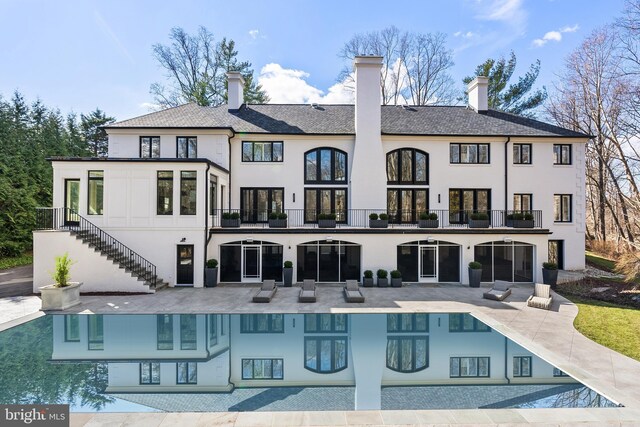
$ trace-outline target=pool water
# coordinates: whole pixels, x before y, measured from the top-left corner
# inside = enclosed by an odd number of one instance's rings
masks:
[[[427,409],[615,407],[614,403],[468,314],[415,313],[411,314],[272,314],[48,315],[0,333],[0,404],[69,404],[75,412],[214,411],[274,411],[388,409],[402,410]]]

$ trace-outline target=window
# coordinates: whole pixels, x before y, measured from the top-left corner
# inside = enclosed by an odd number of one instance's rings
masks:
[[[490,164],[490,153],[489,144],[470,144],[450,143],[450,163],[455,164]]]
[[[104,336],[103,319],[103,315],[89,315],[88,318],[88,350],[104,350]]]
[[[144,136],[140,138],[140,158],[160,158],[160,136]]]
[[[217,320],[217,315],[207,315],[208,327],[208,336],[209,346],[213,346],[217,344],[218,338],[217,340],[218,335]]]
[[[572,202],[572,195],[568,194],[554,194],[554,222],[572,222],[572,214],[571,210]]]
[[[428,314],[387,314],[387,332],[429,332],[429,320]]]
[[[332,373],[344,370],[347,366],[347,337],[305,337],[304,346],[305,344],[305,369],[318,373]]]
[[[253,380],[272,379],[283,380],[283,359],[242,359],[242,380]]]
[[[177,384],[197,384],[197,362],[179,362],[176,364],[177,376]]]
[[[177,137],[177,141],[176,158],[197,158],[197,137]]]
[[[211,174],[210,179],[210,188],[209,186],[210,191],[209,193],[210,213],[212,215],[217,215],[217,177]]]
[[[340,150],[332,148],[320,148],[309,151],[305,154],[305,183],[336,183],[347,184],[347,154]]]
[[[305,188],[305,223],[312,223],[317,222],[317,215],[333,213],[336,215],[336,221],[344,224],[347,220],[347,189],[331,188],[313,189]]]
[[[513,199],[513,210],[517,212],[528,212],[532,210],[532,194],[514,194]]]
[[[197,332],[196,315],[180,315],[180,332],[181,350],[195,350],[197,347]]]
[[[530,164],[533,162],[531,161],[532,145],[531,144],[513,144],[513,164]]]
[[[79,319],[79,315],[75,314],[65,315],[64,316],[65,336],[64,338],[65,342],[80,342]]]
[[[529,356],[513,356],[513,377],[532,377],[532,358]]]
[[[346,314],[305,314],[304,318],[305,322],[304,329],[306,333],[346,333],[348,330],[348,322]]]
[[[554,165],[572,165],[572,159],[571,144],[553,144],[554,161]]]
[[[491,203],[491,189],[449,189],[449,219],[450,223],[467,223],[471,213],[476,212],[484,212],[490,215]]]
[[[387,211],[391,222],[402,223],[415,223],[419,218],[421,213],[429,211],[429,189],[387,189]]]
[[[167,314],[162,314],[160,315],[156,315],[157,331],[157,350],[173,350],[173,315]]]
[[[89,171],[88,184],[88,209],[87,213],[90,215],[103,215],[104,179],[104,171]]]
[[[156,362],[144,362],[139,364],[139,375],[140,373],[139,382],[141,385],[145,385],[160,384],[160,363]]]
[[[469,314],[465,313],[458,313],[454,314],[449,314],[449,332],[490,332],[491,328],[485,324]]]
[[[180,196],[180,215],[196,215],[196,199],[197,177],[197,172],[193,171],[181,171]]]
[[[568,377],[570,376],[563,371],[555,367],[553,369],[553,376],[556,377]]]
[[[361,276],[361,247],[355,244],[343,241],[313,241],[304,243],[297,246],[297,278],[301,281],[305,279],[312,279],[318,282],[327,282],[331,283],[340,282],[344,282],[347,280],[359,280]]]
[[[450,378],[463,377],[490,377],[490,357],[450,357]]]
[[[387,154],[387,174],[388,184],[428,184],[428,154],[419,150],[413,149],[398,149]]]
[[[283,142],[242,142],[242,162],[283,162]]]
[[[279,213],[284,211],[284,188],[241,188],[241,221],[249,223],[268,222],[269,213],[274,212]]]
[[[284,333],[284,314],[241,314],[241,333]]]
[[[388,337],[387,341],[386,358],[386,367],[397,372],[409,373],[419,371],[428,367],[428,336],[402,336],[400,337]]]
[[[157,171],[157,215],[173,215],[173,171]]]
[[[496,241],[481,244],[474,247],[474,260],[479,262],[483,265],[481,280],[483,282],[493,282],[496,280],[503,280],[509,282],[523,282],[528,283],[533,282],[533,272],[534,246],[530,244],[522,242],[512,242]]]

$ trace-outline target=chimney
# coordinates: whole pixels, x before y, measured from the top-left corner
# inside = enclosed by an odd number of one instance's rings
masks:
[[[240,72],[235,71],[227,72],[228,84],[228,110],[236,110],[240,108],[244,101],[244,95],[243,91],[245,82]]]
[[[478,76],[470,82],[467,89],[468,99],[468,105],[477,112],[486,112],[488,109],[488,78],[483,76]]]

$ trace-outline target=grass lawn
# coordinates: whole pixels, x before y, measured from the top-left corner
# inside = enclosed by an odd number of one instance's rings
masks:
[[[31,253],[26,253],[22,255],[17,257],[10,257],[0,258],[0,270],[2,270],[14,267],[32,264],[33,262],[33,257]]]
[[[640,361],[640,310],[598,301],[571,296],[566,296],[579,307],[579,312],[574,322],[575,328],[585,336],[600,344],[632,358]]]
[[[587,264],[594,266],[608,272],[613,272],[616,263],[612,260],[608,259],[589,251],[585,251],[585,256]]]

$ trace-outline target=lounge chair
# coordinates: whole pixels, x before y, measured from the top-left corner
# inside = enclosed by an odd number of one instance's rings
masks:
[[[299,295],[299,302],[312,303],[316,302],[316,287],[314,279],[304,279]]]
[[[550,294],[550,285],[536,283],[534,286],[534,293],[527,300],[527,305],[531,307],[543,309],[547,310],[550,309],[552,301],[552,297]]]
[[[358,284],[357,280],[347,280],[344,289],[344,295],[347,302],[354,303],[364,303],[365,299],[360,290]]]
[[[509,287],[509,282],[501,280],[495,280],[493,288],[483,294],[483,298],[488,299],[499,301],[502,301],[511,294],[511,290]]]
[[[262,284],[261,289],[255,294],[253,298],[253,302],[258,303],[269,303],[275,294],[277,290],[276,283],[275,285],[275,280],[265,280]]]

